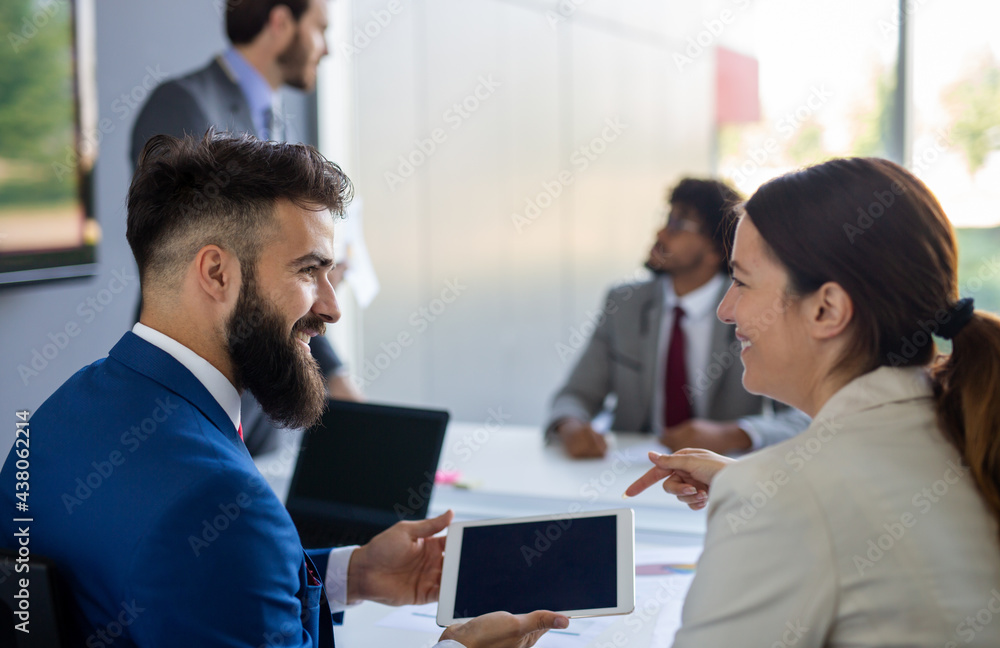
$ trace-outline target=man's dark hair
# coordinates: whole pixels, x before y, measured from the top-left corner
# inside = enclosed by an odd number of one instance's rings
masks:
[[[680,203],[693,207],[702,219],[705,233],[712,238],[723,259],[721,271],[728,272],[728,256],[732,247],[737,213],[735,209],[744,199],[740,193],[725,183],[716,180],[684,178],[674,187],[669,196],[669,204]]]
[[[274,217],[276,201],[284,199],[306,209],[328,209],[334,214],[341,214],[352,195],[352,184],[337,165],[327,160],[314,148],[306,145],[261,141],[248,134],[233,135],[209,130],[203,138],[157,135],[150,139],[142,150],[127,198],[127,239],[137,263],[144,293],[149,281],[176,280],[200,248],[212,243],[235,254],[244,271],[252,272],[265,241],[277,222]]]
[[[283,5],[288,7],[294,19],[298,22],[307,9],[311,0],[226,0],[226,32],[231,43],[235,45],[251,43],[264,28],[271,12],[276,6]]]

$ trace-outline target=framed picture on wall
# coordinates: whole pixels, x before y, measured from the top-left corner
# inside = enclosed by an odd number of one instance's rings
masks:
[[[100,229],[94,216],[92,182],[101,136],[97,113],[96,80],[96,53],[93,0],[5,0],[0,6],[0,34],[6,34],[0,50],[0,286],[95,275]]]

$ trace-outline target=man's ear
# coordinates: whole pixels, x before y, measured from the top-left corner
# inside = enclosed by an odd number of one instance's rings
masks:
[[[278,4],[273,7],[268,16],[268,21],[265,28],[270,32],[277,44],[277,49],[282,52],[294,39],[297,27],[297,23],[289,7],[283,4]]]
[[[239,294],[241,281],[240,265],[235,255],[215,245],[206,245],[198,251],[194,260],[194,266],[198,285],[202,292],[211,300],[221,304],[234,303]]]
[[[826,282],[808,298],[809,312],[808,325],[815,339],[830,339],[836,337],[846,331],[852,321],[854,309],[852,300],[846,291],[836,282]]]

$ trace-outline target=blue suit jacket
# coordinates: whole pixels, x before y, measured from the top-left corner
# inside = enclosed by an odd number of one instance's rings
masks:
[[[330,551],[304,552],[289,514],[258,472],[225,411],[198,380],[170,355],[129,332],[113,348],[108,357],[82,369],[62,386],[30,417],[29,525],[11,522],[18,514],[0,516],[4,545],[14,547],[16,527],[30,526],[30,551],[51,558],[67,579],[87,645],[142,646],[307,646],[325,648],[333,646],[332,619],[322,584],[310,585],[309,566],[322,581]],[[15,457],[13,449],[0,474],[0,509],[15,512]]]

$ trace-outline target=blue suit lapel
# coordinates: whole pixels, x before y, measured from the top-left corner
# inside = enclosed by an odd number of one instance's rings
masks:
[[[109,357],[164,386],[192,404],[218,428],[225,436],[236,444],[243,445],[231,420],[226,412],[205,387],[189,370],[166,352],[129,331],[119,341],[109,353]]]

